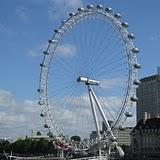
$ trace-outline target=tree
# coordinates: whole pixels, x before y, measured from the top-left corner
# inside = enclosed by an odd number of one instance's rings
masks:
[[[49,144],[48,140],[47,140],[43,138],[42,138],[38,141],[37,148],[38,152],[44,154],[46,154],[47,153],[48,155],[48,142]]]
[[[23,153],[26,154],[30,154],[32,152],[31,148],[32,140],[28,138],[22,141]]]
[[[38,153],[38,149],[37,151],[38,145],[38,141],[36,140],[32,140],[31,147],[31,152],[32,154],[37,155]]]
[[[71,139],[72,140],[76,142],[80,142],[81,140],[80,136],[74,135],[76,136],[72,136]]]
[[[11,144],[11,148],[13,152],[18,153],[23,153],[22,142],[24,141],[20,139],[21,140],[18,140]]]
[[[53,135],[53,133],[49,132],[48,132],[47,135],[48,136],[51,138],[55,137]]]
[[[43,138],[39,139],[33,139],[25,137],[27,138],[23,140],[21,139],[20,139],[12,143],[11,143],[8,141],[2,140],[4,141],[0,141],[0,159],[2,159],[1,156],[3,152],[4,151],[5,151],[9,153],[12,151],[14,153],[24,155],[39,155],[52,154],[56,155],[57,153],[57,149],[55,149],[52,141],[47,140]]]
[[[40,131],[37,131],[37,136],[41,136],[42,135]]]
[[[2,140],[0,143],[0,153],[3,153],[3,151],[9,152],[10,150],[10,142],[7,140]]]

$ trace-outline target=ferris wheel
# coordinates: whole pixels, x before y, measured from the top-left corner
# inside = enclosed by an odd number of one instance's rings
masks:
[[[71,138],[71,136],[80,136],[82,144],[86,144],[85,148],[90,147],[103,141],[103,139],[107,139],[108,144],[116,139],[113,130],[123,125],[127,118],[134,116],[131,114],[133,103],[138,100],[135,94],[137,85],[141,82],[138,79],[138,71],[141,67],[137,60],[137,53],[139,53],[139,49],[134,46],[133,41],[135,38],[134,34],[127,32],[128,23],[120,21],[121,17],[120,13],[113,13],[112,8],[106,8],[101,5],[94,7],[92,5],[88,5],[85,9],[79,7],[77,13],[70,13],[68,19],[64,20],[58,29],[55,29],[52,38],[47,42],[49,43],[47,48],[44,52],[44,57],[42,62],[40,65],[41,69],[39,87],[39,102],[38,102],[42,109],[41,117],[43,117],[45,122],[44,127],[49,129],[50,133],[54,138],[72,146],[76,146]],[[96,134],[96,138],[92,137],[94,132]],[[75,147],[79,147],[85,146],[80,144]],[[61,142],[61,146],[65,146]]]

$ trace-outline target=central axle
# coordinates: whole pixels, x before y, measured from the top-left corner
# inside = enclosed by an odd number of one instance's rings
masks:
[[[87,78],[89,77],[81,77],[81,76],[77,78],[77,82],[83,82],[87,85],[99,85],[99,81],[92,79]]]

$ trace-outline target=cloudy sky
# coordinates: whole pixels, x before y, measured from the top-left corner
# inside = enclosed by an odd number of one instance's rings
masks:
[[[159,18],[160,12],[159,8],[160,4],[158,0],[150,1],[152,0],[136,0],[132,1],[128,0],[97,0],[93,1],[89,0],[13,0],[15,1],[7,0],[2,0],[0,4],[0,49],[1,53],[0,74],[0,137],[12,137],[30,135],[32,129],[36,131],[38,130],[45,132],[43,129],[43,122],[39,115],[40,113],[40,109],[37,103],[38,96],[37,91],[39,80],[39,74],[40,70],[39,65],[42,59],[42,52],[45,50],[48,39],[52,36],[53,30],[59,26],[61,21],[67,17],[69,12],[73,11],[77,8],[82,6],[85,8],[86,5],[91,3],[95,5],[95,4],[99,3],[113,8],[114,11],[120,12],[124,20],[130,24],[129,30],[133,32],[136,36],[136,45],[140,48],[139,60],[142,65],[142,68],[140,72],[140,77],[151,75],[156,73],[156,67],[160,65],[159,61],[160,57],[160,29],[160,23]],[[76,49],[71,44],[64,44],[66,45],[59,48],[59,52],[66,54],[72,50],[72,55]],[[65,48],[70,48],[70,50],[66,50]]]

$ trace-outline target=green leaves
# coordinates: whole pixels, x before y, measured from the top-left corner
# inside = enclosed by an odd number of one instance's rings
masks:
[[[39,155],[52,154],[56,155],[57,151],[54,147],[52,141],[44,138],[27,138],[27,136],[24,140],[20,139],[12,143],[8,142],[10,141],[5,141],[5,140],[0,142],[0,153],[3,153],[3,151],[10,153],[11,151],[15,154],[28,155]]]

